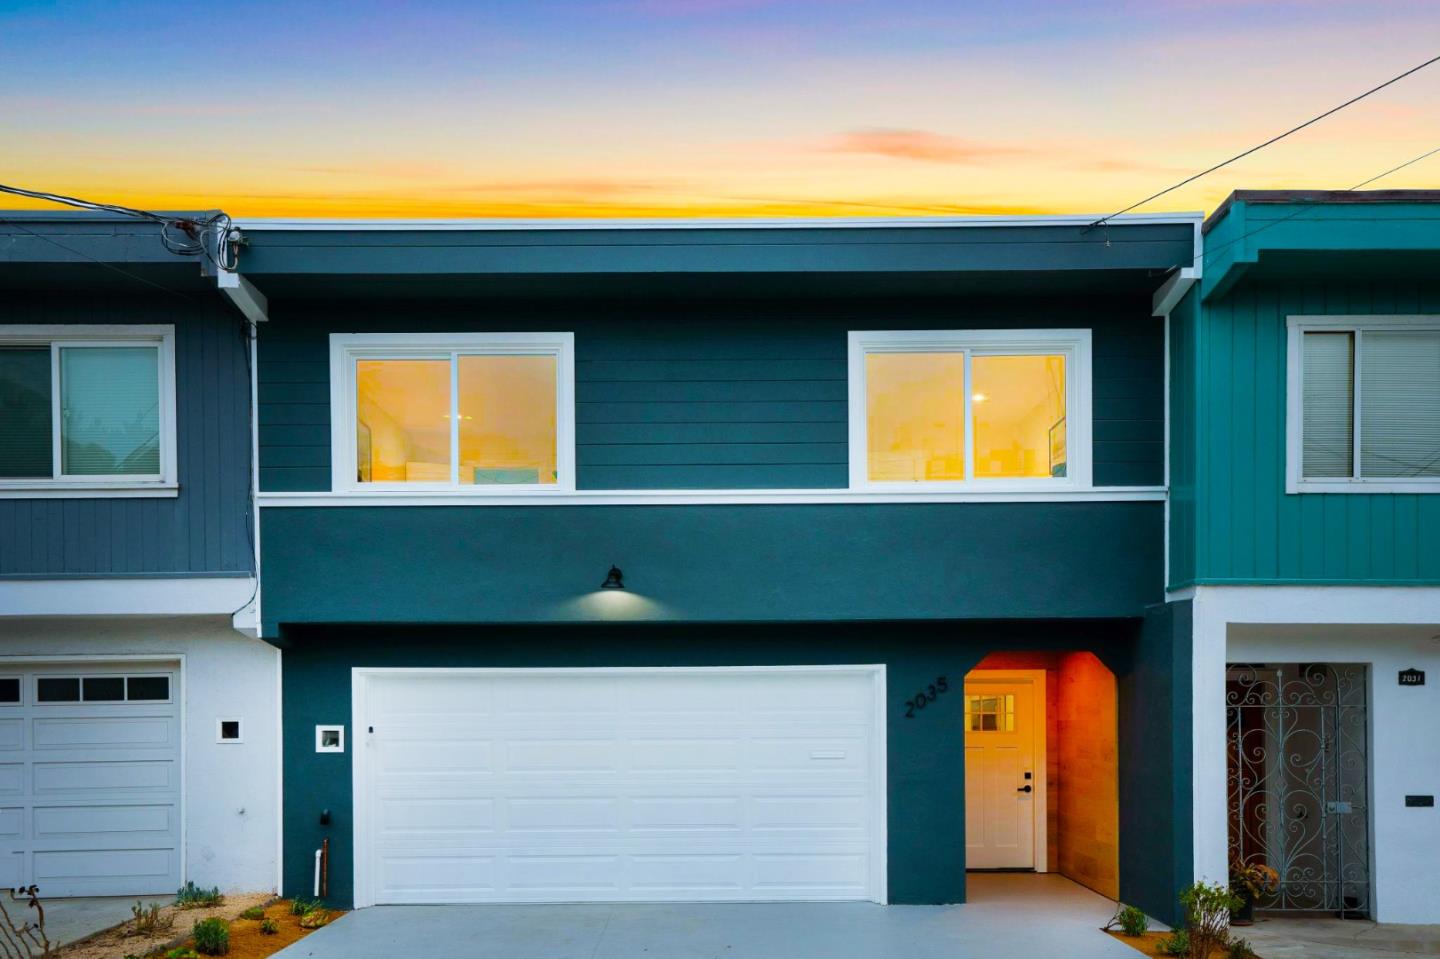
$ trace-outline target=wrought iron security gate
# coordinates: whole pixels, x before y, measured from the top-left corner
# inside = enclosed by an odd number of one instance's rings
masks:
[[[1227,717],[1229,848],[1232,859],[1269,865],[1279,873],[1279,890],[1256,901],[1258,910],[1285,912],[1327,912],[1353,917],[1369,916],[1371,911],[1368,812],[1368,719],[1366,666],[1305,663],[1231,665],[1227,671]]]

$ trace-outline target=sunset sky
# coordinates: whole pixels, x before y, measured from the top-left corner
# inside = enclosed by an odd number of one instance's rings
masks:
[[[235,215],[361,217],[846,215],[936,213],[1110,212],[1314,115],[1440,52],[1440,2],[1161,0],[1151,2],[846,0],[660,0],[284,3],[23,2],[0,0],[0,182],[161,209],[223,209]],[[1144,209],[1210,210],[1234,188],[1348,187],[1440,145],[1439,64],[1323,123]],[[1439,154],[1379,183],[1377,187],[1440,187]],[[0,207],[41,206],[5,197]]]

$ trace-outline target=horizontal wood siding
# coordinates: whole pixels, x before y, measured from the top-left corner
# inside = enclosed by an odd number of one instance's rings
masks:
[[[1094,331],[1095,482],[1100,485],[1160,484],[1163,472],[1163,331],[1142,298],[1089,298],[1069,300],[698,303],[694,302],[533,305],[440,302],[338,303],[295,301],[272,303],[272,322],[262,330],[260,346],[261,488],[272,492],[330,489],[329,332],[500,330],[556,330],[576,333],[577,481],[585,489],[844,488],[847,484],[847,332],[854,329],[922,328],[1089,327]]]
[[[1411,280],[1368,282],[1312,280],[1246,282],[1229,295],[1207,303],[1199,344],[1198,437],[1200,516],[1197,528],[1196,577],[1200,582],[1411,584],[1440,582],[1440,494],[1285,494],[1286,318],[1293,314],[1440,314],[1440,284]]]
[[[250,469],[249,374],[241,320],[215,296],[25,295],[7,294],[0,323],[33,324],[94,323],[173,324],[176,328],[176,375],[179,496],[172,498],[94,499],[0,499],[0,577],[244,574],[253,567],[253,548],[247,531]]]

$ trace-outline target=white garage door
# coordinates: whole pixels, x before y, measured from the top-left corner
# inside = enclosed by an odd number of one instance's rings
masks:
[[[38,885],[43,897],[168,893],[180,886],[180,732],[177,672],[173,665],[78,666],[73,665],[0,669],[0,886]]]
[[[622,901],[884,900],[884,788],[883,667],[753,669],[354,671],[357,904]]]

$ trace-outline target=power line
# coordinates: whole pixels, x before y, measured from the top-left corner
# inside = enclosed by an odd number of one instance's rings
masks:
[[[184,256],[202,255],[213,262],[219,269],[232,271],[236,268],[231,218],[221,210],[199,218],[170,216],[142,209],[88,200],[71,196],[4,184],[0,184],[0,192],[96,212],[104,212],[151,222],[159,226],[161,242],[169,252]],[[213,240],[213,251],[207,238]]]
[[[1238,161],[1290,136],[1416,73],[1440,60],[1440,54],[1284,132],[1160,191],[1096,221],[1088,226],[1087,230],[1104,225],[1107,221],[1133,210]]]

